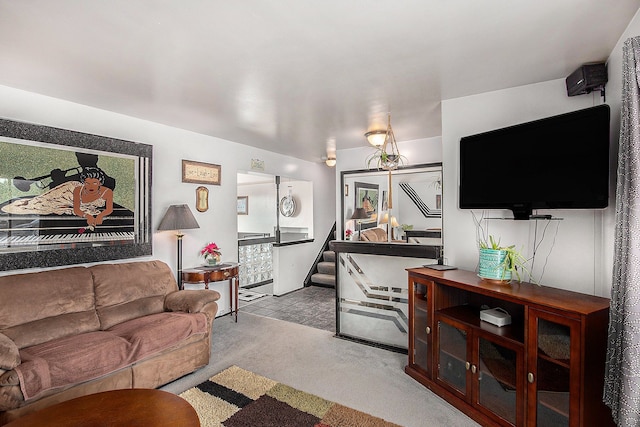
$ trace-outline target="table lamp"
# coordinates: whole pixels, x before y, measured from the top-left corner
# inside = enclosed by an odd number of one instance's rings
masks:
[[[360,240],[361,228],[361,222],[360,220],[369,218],[369,216],[366,211],[363,207],[360,207],[355,209],[353,214],[350,219],[352,219],[356,221],[357,228],[358,234],[358,240]]]
[[[187,204],[183,204],[179,205],[171,205],[167,210],[158,228],[159,231],[174,230],[176,231],[177,241],[177,280],[179,290],[183,290],[182,277],[182,239],[184,235],[181,230],[201,228],[200,227]]]
[[[387,211],[383,216],[379,224],[387,224],[388,230],[388,241],[390,241],[394,239],[394,235],[395,227],[398,227],[399,225],[398,221],[396,220],[395,216],[391,215],[391,223],[389,226],[389,214]]]

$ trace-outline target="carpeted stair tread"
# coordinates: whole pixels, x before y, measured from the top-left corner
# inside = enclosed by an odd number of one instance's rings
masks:
[[[312,283],[330,286],[335,288],[336,280],[335,275],[326,274],[320,273],[316,273],[312,275],[311,280]]]
[[[335,263],[336,258],[335,253],[334,251],[324,251],[323,254],[323,260],[326,262],[333,262]]]
[[[333,262],[319,262],[317,266],[318,272],[323,274],[327,274],[335,276],[335,263]]]

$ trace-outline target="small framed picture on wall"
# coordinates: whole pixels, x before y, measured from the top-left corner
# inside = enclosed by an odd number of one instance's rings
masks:
[[[237,199],[237,214],[240,215],[248,215],[248,196],[238,196]]]
[[[182,160],[182,182],[189,183],[193,183],[213,185],[221,185],[221,166],[219,165],[187,160]]]

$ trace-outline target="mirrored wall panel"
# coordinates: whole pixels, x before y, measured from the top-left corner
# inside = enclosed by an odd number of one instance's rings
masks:
[[[342,221],[341,234],[346,240],[388,241],[438,245],[442,243],[442,164],[433,164],[405,167],[391,172],[383,170],[344,171],[341,175],[342,189]]]

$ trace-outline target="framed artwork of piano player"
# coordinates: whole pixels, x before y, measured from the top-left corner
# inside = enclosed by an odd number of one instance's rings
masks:
[[[151,190],[152,146],[145,144],[28,123],[0,119],[0,238],[0,271],[95,262],[152,255],[151,222]]]

